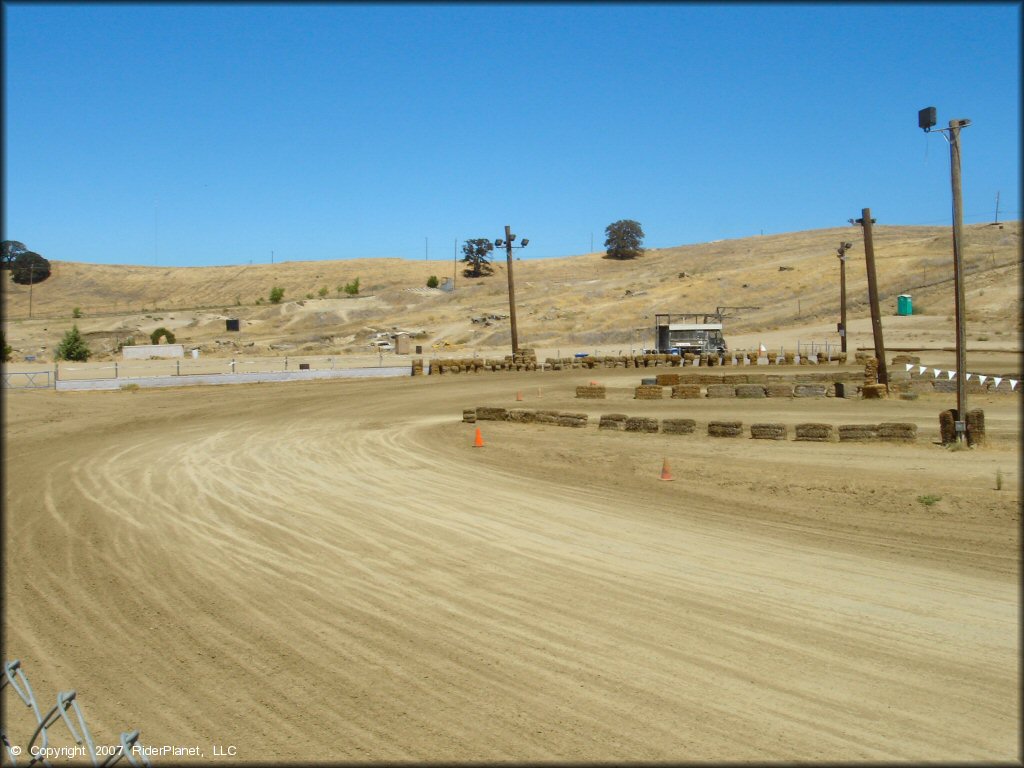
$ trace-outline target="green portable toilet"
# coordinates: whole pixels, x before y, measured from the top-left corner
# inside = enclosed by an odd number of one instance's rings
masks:
[[[912,315],[912,297],[908,294],[902,294],[898,296],[897,313],[900,316],[908,316]]]

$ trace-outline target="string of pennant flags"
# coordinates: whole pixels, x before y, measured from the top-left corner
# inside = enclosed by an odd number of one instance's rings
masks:
[[[970,381],[973,377],[978,379],[979,383],[983,385],[987,381],[991,379],[993,382],[993,387],[997,389],[1005,379],[1010,387],[1011,391],[1014,391],[1019,382],[1018,380],[998,376],[965,372],[965,380]],[[955,371],[943,370],[936,368],[931,368],[934,377],[939,378],[944,372],[948,380],[952,380],[956,375]],[[924,374],[929,370],[929,366],[917,365],[910,363],[906,363],[905,365],[908,372],[914,368],[918,368],[919,374]]]

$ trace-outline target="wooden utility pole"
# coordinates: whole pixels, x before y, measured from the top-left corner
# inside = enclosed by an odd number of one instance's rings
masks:
[[[846,291],[846,252],[853,244],[843,241],[840,245],[837,251],[841,267],[840,279],[841,305],[841,314],[839,328],[841,343],[841,352],[847,353],[847,314]]]
[[[888,381],[877,284],[874,257],[872,229],[873,221],[869,207],[862,210],[862,218],[855,221],[863,226],[869,300],[871,315],[875,356],[878,361],[878,383],[888,385]]]
[[[510,312],[511,337],[513,356],[518,352],[517,324],[515,302],[513,273],[512,242],[512,237],[510,225],[505,225],[505,244],[507,255],[507,270]]]
[[[957,403],[956,431],[958,440],[964,440],[966,428],[967,400],[965,374],[965,365],[966,345],[965,332],[963,270],[963,253],[961,236],[963,224],[961,190],[961,169],[959,136],[961,127],[969,124],[970,120],[949,120],[949,138],[951,162],[951,180],[953,203],[953,246],[955,297]]]

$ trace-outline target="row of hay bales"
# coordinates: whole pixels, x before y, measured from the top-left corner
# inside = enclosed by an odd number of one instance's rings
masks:
[[[708,384],[703,390],[699,384],[679,384],[669,387],[654,385],[641,385],[634,388],[634,399],[647,400],[664,398],[665,390],[669,390],[671,399],[690,399],[703,397],[712,398],[738,398],[743,399],[791,397],[805,398],[812,397],[835,397],[835,385],[823,383],[802,383],[790,384],[779,382],[773,382],[769,384]]]
[[[793,430],[795,441],[833,442],[915,442],[917,438],[917,425],[912,423],[889,422],[877,424],[859,424],[839,425],[837,429],[830,424],[818,423],[798,423]],[[463,421],[469,423],[481,421],[504,421],[520,423],[533,423],[582,428],[587,426],[588,414],[548,410],[511,409],[484,406],[463,410]],[[598,425],[599,430],[645,433],[693,434],[697,427],[696,420],[688,418],[666,418],[661,420],[651,417],[613,413],[601,415]],[[784,441],[789,439],[789,427],[781,423],[757,423],[750,426],[750,438]],[[707,434],[712,437],[739,437],[744,434],[742,421],[717,420],[706,423]],[[983,435],[984,427],[982,421],[979,434]],[[974,415],[976,425],[979,417]]]
[[[495,407],[479,407],[463,410],[463,421],[467,423],[475,423],[479,421],[506,421],[520,423],[534,423],[581,428],[586,426],[588,421],[588,415],[584,413],[561,412],[554,410],[510,409]]]

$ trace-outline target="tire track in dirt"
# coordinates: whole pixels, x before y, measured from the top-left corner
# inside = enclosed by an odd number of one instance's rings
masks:
[[[12,500],[30,513],[13,528],[26,571],[37,577],[14,582],[10,613],[33,619],[10,627],[8,644],[40,658],[60,659],[45,676],[82,672],[101,720],[141,727],[145,743],[236,743],[243,760],[377,759],[539,760],[652,759],[1007,759],[1015,753],[1016,593],[1012,581],[963,577],[925,566],[815,548],[800,539],[698,518],[707,500],[690,497],[685,516],[659,496],[606,485],[569,489],[544,477],[517,474],[452,443],[451,419],[429,413],[409,419],[407,405],[387,400],[346,419],[302,401],[283,418],[261,413],[229,424],[197,418],[168,427],[138,429],[96,451],[55,447],[41,503],[25,491]]]

